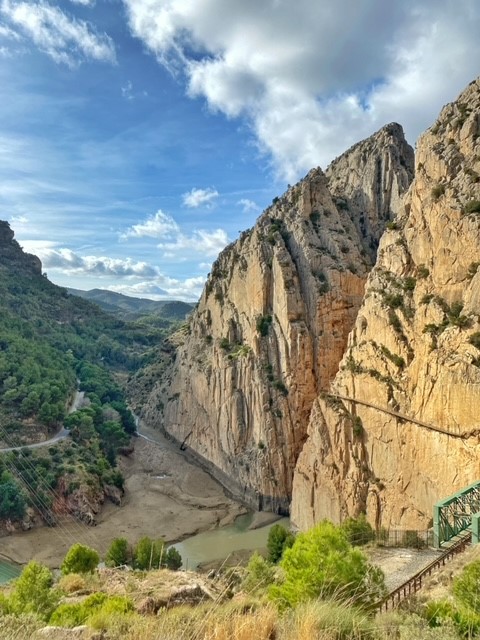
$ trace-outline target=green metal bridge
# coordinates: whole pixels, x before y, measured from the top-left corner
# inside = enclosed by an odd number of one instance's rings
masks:
[[[479,543],[480,531],[480,482],[476,482],[456,493],[436,503],[433,508],[434,547],[440,548],[444,545],[464,532],[471,529],[472,535],[472,544]]]

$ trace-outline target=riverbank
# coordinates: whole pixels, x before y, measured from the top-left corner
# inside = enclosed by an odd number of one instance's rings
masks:
[[[97,526],[91,527],[78,523],[69,518],[64,519],[59,527],[44,527],[0,538],[0,552],[18,563],[25,563],[34,558],[51,567],[58,567],[70,546],[78,541],[95,548],[103,556],[114,537],[125,537],[132,545],[143,536],[162,538],[169,542],[176,542],[202,531],[232,523],[238,515],[245,513],[246,508],[227,496],[222,486],[204,471],[187,460],[177,447],[158,432],[142,425],[142,434],[152,439],[134,438],[134,452],[129,456],[120,458],[119,465],[126,479],[126,491],[121,508],[107,502],[97,518]]]

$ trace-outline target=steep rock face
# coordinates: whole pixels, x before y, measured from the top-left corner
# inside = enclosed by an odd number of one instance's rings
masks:
[[[416,175],[399,216],[381,240],[377,263],[369,277],[364,300],[348,342],[348,348],[329,394],[315,400],[306,442],[296,466],[292,505],[292,519],[302,529],[325,517],[337,521],[365,510],[372,524],[410,528],[429,526],[433,503],[480,478],[478,447],[480,392],[480,104],[480,80],[476,81],[452,104],[445,106],[435,124],[417,142]]]
[[[41,275],[42,271],[42,265],[40,260],[37,256],[23,252],[20,246],[14,238],[14,233],[7,221],[0,221],[0,266],[5,266],[37,275]]]
[[[335,374],[364,293],[364,287],[381,231],[393,216],[401,194],[408,188],[413,171],[413,154],[398,125],[389,125],[336,161],[325,175],[319,168],[311,171],[305,179],[275,200],[250,231],[244,233],[218,257],[177,353],[174,365],[153,392],[144,415],[152,423],[160,423],[176,440],[183,441],[210,464],[219,478],[253,505],[287,512],[291,496],[293,469],[305,439],[312,404],[319,391],[327,388]],[[345,193],[338,196],[344,183]]]

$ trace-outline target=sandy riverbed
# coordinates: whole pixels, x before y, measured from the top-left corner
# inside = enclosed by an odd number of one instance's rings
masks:
[[[169,442],[159,433],[142,426],[142,432],[161,444],[156,444],[139,437],[134,439],[135,450],[132,455],[119,461],[126,480],[126,493],[121,508],[107,502],[97,518],[98,526],[90,527],[76,523],[71,519],[65,519],[61,526],[53,528],[44,527],[27,532],[0,538],[0,554],[18,562],[24,563],[34,558],[52,567],[59,566],[68,548],[75,542],[81,542],[97,549],[103,555],[114,537],[126,537],[132,544],[145,535],[156,538],[161,537],[168,541],[176,541],[201,531],[232,522],[238,514],[246,512],[244,507],[227,497],[222,486],[202,470],[189,462],[181,455],[176,446]]]

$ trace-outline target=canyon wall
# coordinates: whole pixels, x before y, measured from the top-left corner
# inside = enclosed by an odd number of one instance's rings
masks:
[[[334,161],[325,174],[317,168],[270,205],[253,228],[224,250],[214,264],[199,303],[183,333],[177,335],[175,359],[165,376],[157,383],[143,412],[149,423],[159,426],[209,464],[213,473],[252,506],[284,512],[289,511],[294,468],[305,441],[312,406],[321,390],[327,390],[335,375],[363,299],[366,278],[373,265],[381,234],[398,212],[402,197],[413,178],[413,151],[406,142],[400,125],[390,124]]]
[[[480,80],[475,80],[455,102],[446,106],[433,126],[417,142],[415,179],[393,224],[389,225],[380,243],[377,262],[368,279],[364,297],[339,370],[328,394],[319,395],[312,406],[307,440],[296,465],[293,485],[292,520],[303,530],[325,517],[335,521],[365,511],[372,524],[405,528],[429,526],[434,503],[480,478],[478,439],[480,432],[480,197]]]

